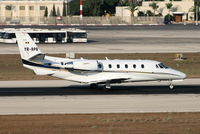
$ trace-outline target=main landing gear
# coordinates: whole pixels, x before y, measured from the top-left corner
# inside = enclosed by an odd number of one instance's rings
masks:
[[[103,85],[103,89],[107,91],[111,89],[110,81],[108,81]],[[94,84],[90,84],[90,89],[97,89],[99,87],[97,83],[92,83]]]
[[[104,90],[108,91],[109,90],[111,89],[110,81],[107,81],[105,85],[104,86]]]
[[[97,89],[98,88],[98,84],[94,83],[95,84],[90,84],[90,89]]]

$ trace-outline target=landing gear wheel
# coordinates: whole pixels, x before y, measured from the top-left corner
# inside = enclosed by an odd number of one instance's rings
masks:
[[[107,91],[111,89],[110,81],[106,81],[106,83],[103,88],[105,88],[103,89]]]
[[[98,84],[90,84],[90,89],[97,89],[98,88]]]
[[[170,86],[170,89],[172,89],[174,88],[173,84],[170,84],[169,88]]]
[[[109,91],[111,88],[112,87],[108,86],[104,85],[103,88],[105,91]]]

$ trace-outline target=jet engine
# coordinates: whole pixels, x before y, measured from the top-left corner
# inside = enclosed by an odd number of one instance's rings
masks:
[[[98,71],[102,70],[102,64],[95,60],[81,60],[77,61],[71,62],[71,64],[66,66],[68,68],[75,69],[73,70],[78,70],[93,71]]]

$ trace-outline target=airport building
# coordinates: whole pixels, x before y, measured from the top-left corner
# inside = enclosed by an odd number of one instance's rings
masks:
[[[148,5],[152,3],[152,2],[156,2],[159,7],[158,8],[155,12],[155,14],[159,14],[159,12],[163,16],[167,15],[169,12],[169,11],[166,6],[166,2],[167,3],[171,2],[173,5],[171,9],[170,14],[175,16],[175,21],[178,22],[182,22],[184,20],[194,20],[194,12],[193,14],[192,9],[194,5],[194,0],[171,0],[173,1],[167,0],[156,1],[150,0],[143,0],[141,6],[138,6],[138,10],[134,12],[134,16],[138,16],[138,11],[146,13],[149,9],[152,12],[154,12],[152,8]],[[131,13],[128,7],[116,7],[116,16],[131,16]]]
[[[1,0],[0,3],[0,14],[1,18],[9,19],[10,18],[16,18],[14,19],[20,18],[20,19],[24,18],[24,19],[28,17],[33,19],[36,18],[44,17],[44,14],[47,7],[48,10],[48,16],[51,16],[52,14],[53,9],[53,5],[55,5],[55,8],[58,16],[62,16],[63,10],[63,5],[65,1],[61,0]]]

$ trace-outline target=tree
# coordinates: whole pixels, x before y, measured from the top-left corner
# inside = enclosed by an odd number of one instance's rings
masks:
[[[170,15],[170,11],[173,5],[171,2],[170,3],[166,3],[166,6],[169,12]]]
[[[85,10],[87,11],[89,16],[100,16],[101,14],[101,5],[103,4],[102,1],[103,0],[90,0],[85,2],[86,4],[86,8],[89,8],[87,9]]]
[[[83,3],[83,15],[86,16],[101,16],[105,14],[105,12],[107,13],[114,14],[115,12],[115,7],[119,4],[119,0],[84,0]],[[69,2],[70,6],[70,14],[73,15],[79,15],[80,6],[79,4],[80,0],[73,0]]]
[[[52,16],[54,17],[58,16],[56,14],[55,4],[53,5]]]
[[[195,21],[197,16],[199,21],[200,19],[200,11],[199,13],[200,1],[198,0],[194,0],[194,5],[193,9],[194,13],[194,17]]]
[[[115,12],[115,7],[118,5],[119,1],[120,0],[104,0],[101,6],[101,10],[100,8],[101,11],[100,12],[102,16],[106,10],[107,13],[114,14]]]
[[[119,6],[128,6],[129,4],[128,0],[119,0],[118,5]]]
[[[154,15],[151,10],[147,10],[146,12],[146,16],[153,16]]]
[[[45,10],[44,17],[48,17],[48,7],[46,7]]]
[[[160,7],[156,4],[158,3],[153,2],[149,4],[150,8],[151,6],[154,11],[154,17],[155,15],[156,10]]]
[[[66,11],[66,5],[64,1],[63,3],[63,11],[62,16],[65,17],[67,16]]]
[[[145,13],[143,11],[139,11],[138,14],[138,16],[145,16]]]
[[[132,11],[131,12],[131,16],[134,16],[134,13],[137,9],[138,11],[138,4],[134,2],[135,3],[131,3],[128,8],[128,10]]]

